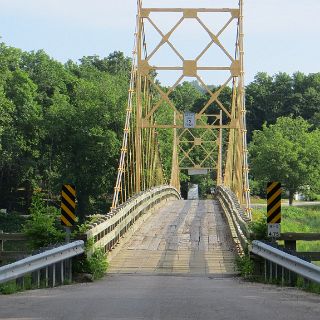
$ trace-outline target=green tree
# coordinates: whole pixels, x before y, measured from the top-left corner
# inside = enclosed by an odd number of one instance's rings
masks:
[[[30,236],[33,249],[35,249],[54,244],[62,242],[64,239],[64,234],[59,223],[60,211],[53,207],[46,206],[39,193],[35,193],[33,197],[32,202],[30,209],[30,216],[23,226],[23,230],[26,235]]]
[[[188,111],[192,111],[195,101],[200,98],[202,94],[195,87],[192,83],[186,81],[181,84],[182,85],[177,86],[175,90],[170,94],[170,97],[174,103],[177,109],[182,112]]]
[[[316,127],[319,127],[320,88],[320,73],[306,75],[300,72],[295,73],[291,76],[285,73],[279,73],[273,76],[260,72],[256,76],[253,82],[246,87],[247,124],[248,128],[249,139],[251,141],[253,130],[261,130],[263,123],[274,124],[278,117],[288,116],[295,117],[301,117],[308,121]]]
[[[0,126],[0,146],[1,150],[0,169],[0,188],[1,196],[0,201],[1,207],[12,209],[18,187],[25,187],[29,192],[36,178],[37,174],[36,165],[40,155],[38,146],[42,135],[40,124],[42,117],[41,107],[36,100],[37,92],[37,87],[30,78],[27,72],[20,68],[22,52],[17,49],[9,47],[2,43],[0,45],[0,67],[1,71],[0,80],[0,111],[1,115]]]
[[[266,184],[270,181],[279,181],[289,193],[289,203],[292,204],[294,193],[309,185],[312,190],[319,190],[320,172],[319,168],[320,158],[320,130],[310,131],[311,125],[300,117],[295,119],[286,117],[282,117],[277,120],[276,124],[267,126],[265,123],[261,131],[254,131],[253,135],[253,139],[249,146],[251,169],[254,179]]]

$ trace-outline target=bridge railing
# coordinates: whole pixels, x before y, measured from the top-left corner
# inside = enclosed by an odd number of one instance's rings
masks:
[[[111,251],[119,241],[120,239],[133,225],[138,228],[148,216],[152,213],[151,209],[163,202],[170,199],[181,199],[179,192],[174,188],[170,186],[160,186],[140,193],[129,199],[129,200],[110,212],[97,223],[92,224],[86,234],[87,239],[93,239],[93,248],[103,248],[105,252]]]
[[[262,271],[264,274],[265,281],[269,281],[272,282],[276,281],[280,281],[283,286],[286,283],[293,285],[296,283],[296,277],[297,275],[301,276],[304,280],[308,280],[320,284],[320,267],[302,259],[298,257],[285,252],[271,245],[264,243],[260,241],[254,240],[250,248],[250,252],[255,255],[260,257],[264,260]]]
[[[239,254],[242,255],[249,250],[248,249],[250,235],[250,231],[248,227],[248,223],[250,220],[245,214],[233,192],[228,188],[224,186],[218,186],[216,190],[216,195],[219,202],[225,214],[228,221],[231,233]]]
[[[84,242],[81,240],[63,245],[23,259],[13,263],[0,267],[0,284],[16,279],[20,286],[24,288],[24,276],[30,274],[31,274],[32,281],[38,289],[42,283],[46,287],[50,285],[54,287],[58,283],[63,284],[66,280],[71,281],[72,276],[71,263],[71,258],[81,254],[84,252]]]

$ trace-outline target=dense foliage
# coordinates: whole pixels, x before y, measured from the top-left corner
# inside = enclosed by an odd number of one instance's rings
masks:
[[[32,201],[30,209],[30,217],[26,221],[23,226],[23,232],[30,237],[32,249],[36,249],[63,242],[65,237],[60,224],[60,212],[55,208],[51,206],[47,206],[44,202],[39,192],[35,194],[32,198]]]
[[[279,117],[275,124],[267,126],[265,123],[261,131],[254,131],[252,140],[249,150],[252,174],[258,182],[266,187],[267,181],[281,181],[282,184],[289,193],[289,203],[292,204],[294,193],[307,189],[317,192],[320,190],[320,172],[319,168],[320,158],[320,130],[311,130],[311,125],[305,120],[300,118]]]
[[[126,104],[130,59],[124,57],[122,53],[116,52],[103,59],[95,56],[82,58],[79,64],[69,61],[64,65],[50,58],[44,51],[32,52],[24,52],[1,43],[0,48],[0,149],[1,153],[0,164],[0,208],[21,209],[17,206],[16,198],[28,199],[29,203],[22,203],[24,208],[29,208],[33,188],[40,187],[46,194],[48,199],[55,199],[63,183],[74,183],[77,187],[79,212],[83,215],[105,206],[106,196],[112,191],[118,155],[121,143],[123,122],[125,114],[124,109]],[[99,207],[98,201],[102,201],[104,205]]]
[[[256,74],[255,80],[246,87],[246,100],[248,131],[250,140],[254,130],[261,130],[264,123],[274,124],[278,117],[285,117],[289,116],[294,118],[301,117],[316,127],[320,127],[320,73],[313,73],[308,75],[298,72],[291,76],[285,73],[279,73],[273,76],[270,76],[263,72]]]
[[[33,192],[36,187],[41,189],[47,202],[58,206],[61,183],[72,183],[76,185],[78,196],[78,213],[82,216],[106,211],[112,194],[123,130],[131,60],[118,51],[103,59],[96,56],[83,57],[78,63],[72,61],[62,64],[49,57],[44,51],[24,52],[0,42],[0,208],[7,208],[9,212],[13,210],[24,211],[30,207]],[[307,75],[298,72],[292,76],[282,73],[272,76],[260,72],[246,88],[249,137],[253,141],[251,147],[251,161],[253,168],[251,175],[257,186],[270,178],[263,173],[269,169],[263,167],[267,155],[270,164],[282,161],[283,165],[278,168],[284,172],[278,176],[288,187],[291,184],[282,177],[286,174],[300,183],[294,182],[292,189],[296,190],[318,178],[317,169],[310,172],[309,168],[316,165],[318,150],[312,148],[313,141],[318,138],[317,128],[320,120],[320,73]],[[170,96],[180,111],[199,111],[211,96],[201,88],[197,82],[183,82]],[[157,131],[162,161],[166,177],[170,178],[172,150],[172,131],[163,129]],[[277,118],[290,115],[292,121],[299,116],[308,122],[301,122],[302,127],[296,133],[285,132],[281,135]],[[227,87],[221,93],[219,100],[230,110],[231,89]],[[157,122],[166,121],[173,118],[173,113],[164,111],[157,114]],[[268,152],[269,145],[265,141],[272,141],[276,136],[275,153]],[[203,189],[208,189],[216,177],[207,177]],[[294,162],[286,163],[284,153],[296,157]],[[224,135],[225,151],[228,135]],[[182,173],[182,180],[186,181],[187,177]],[[213,103],[208,110],[217,107]],[[312,131],[313,138],[308,140]],[[204,156],[199,152],[198,158]],[[212,91],[217,88],[211,85]],[[253,134],[254,130],[260,131]]]

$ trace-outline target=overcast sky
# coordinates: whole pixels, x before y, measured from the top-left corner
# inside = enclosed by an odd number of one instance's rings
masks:
[[[102,56],[106,56],[111,52],[119,50],[130,56],[132,50],[136,8],[136,0],[0,0],[0,35],[5,43],[28,51],[33,50],[43,49],[51,56],[59,61],[64,62],[69,59],[77,60],[83,56],[96,54]],[[306,73],[315,72],[320,72],[320,20],[319,16],[320,8],[320,0],[245,0],[245,46],[246,82],[252,81],[255,74],[259,71],[265,71],[272,74],[282,71],[292,73],[299,70]],[[208,6],[215,7],[219,6],[230,7],[238,2],[235,0],[144,0],[144,6],[174,6],[191,6],[204,7]],[[191,30],[195,36],[197,30]]]

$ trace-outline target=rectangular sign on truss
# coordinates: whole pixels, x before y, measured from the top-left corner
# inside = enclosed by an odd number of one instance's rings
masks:
[[[194,128],[196,124],[195,113],[187,112],[185,112],[184,115],[184,128]]]
[[[188,169],[188,175],[204,175],[208,174],[208,169]]]

